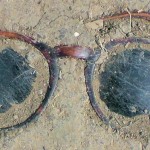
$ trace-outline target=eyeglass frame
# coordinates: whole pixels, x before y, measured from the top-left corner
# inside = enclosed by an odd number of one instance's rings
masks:
[[[56,47],[52,48],[45,44],[37,41],[31,37],[14,32],[4,31],[0,30],[0,38],[13,39],[15,39],[26,43],[31,45],[41,52],[47,61],[49,68],[49,84],[44,98],[39,106],[27,119],[22,122],[18,124],[2,128],[0,128],[0,131],[16,129],[22,127],[26,126],[32,122],[38,119],[42,112],[44,111],[52,97],[56,88],[59,75],[59,70],[57,64],[57,59],[60,57],[67,57],[67,56],[79,59],[82,59],[86,61],[86,66],[84,71],[86,88],[87,89],[87,93],[89,97],[90,103],[98,116],[106,125],[110,125],[112,129],[113,129],[117,128],[112,124],[111,124],[107,118],[103,113],[98,105],[94,94],[92,82],[92,78],[94,73],[96,60],[97,61],[100,57],[100,51],[95,51],[92,49],[88,47],[84,47],[76,45],[72,46],[64,45],[54,46]],[[137,42],[145,44],[150,44],[150,39],[134,37],[130,37],[128,38],[116,39],[106,43],[105,47],[108,51],[112,49],[115,45],[122,44],[126,45],[128,43],[133,43]],[[134,11],[130,15],[126,12],[117,15],[102,17],[103,21],[118,19],[127,17],[131,17],[131,16],[144,19],[150,21],[150,14],[146,12],[141,12],[141,13]]]

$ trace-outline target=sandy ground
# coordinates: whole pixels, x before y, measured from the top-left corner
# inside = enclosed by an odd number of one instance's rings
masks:
[[[103,124],[96,115],[91,106],[86,92],[84,74],[85,63],[82,61],[78,61],[74,59],[67,58],[67,59],[59,59],[59,65],[61,72],[61,74],[57,89],[49,105],[42,115],[36,123],[32,123],[29,127],[12,132],[7,135],[1,133],[0,144],[0,149],[5,150],[141,150],[143,149],[150,150],[150,142],[143,143],[142,141],[135,138],[127,137],[122,137],[118,134],[114,133],[109,129],[107,129],[101,124]],[[44,42],[53,47],[62,43],[65,44],[78,44],[84,46],[88,46],[93,48],[97,46],[95,42],[94,32],[87,30],[84,24],[89,21],[97,19],[99,16],[104,15],[112,14],[128,8],[130,11],[135,9],[148,11],[150,8],[150,1],[148,0],[93,0],[48,0],[30,0],[26,1],[22,0],[0,0],[0,29],[5,30],[9,30],[33,36],[37,40]],[[80,35],[78,38],[73,35],[77,31]]]

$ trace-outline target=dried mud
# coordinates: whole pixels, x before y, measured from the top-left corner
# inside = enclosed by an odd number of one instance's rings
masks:
[[[57,89],[47,108],[40,117],[39,120],[26,127],[16,130],[0,134],[0,149],[5,150],[86,150],[137,150],[150,149],[149,133],[150,131],[146,129],[141,136],[137,136],[137,130],[139,131],[141,127],[147,126],[146,117],[141,117],[143,121],[141,125],[141,120],[134,126],[130,126],[129,130],[133,132],[136,136],[132,136],[132,134],[124,134],[124,131],[115,133],[108,127],[104,125],[95,113],[89,102],[89,99],[86,92],[84,73],[85,61],[67,58],[57,60],[60,70],[60,74]],[[130,27],[128,24],[129,20],[115,22],[123,28],[123,31],[119,30],[118,25],[116,26],[110,22],[106,22],[106,24],[113,25],[112,30],[108,32],[108,28],[100,30],[90,30],[86,28],[85,24],[94,20],[98,20],[99,16],[113,14],[127,9],[131,11],[136,9],[139,10],[150,11],[150,4],[149,0],[124,0],[126,1],[114,0],[111,1],[107,0],[82,0],[84,1],[76,0],[30,0],[26,1],[22,0],[0,0],[0,30],[7,30],[29,35],[40,41],[44,42],[50,46],[53,47],[60,44],[77,44],[94,48],[98,47],[95,41],[95,36],[97,34],[98,42],[104,44],[111,39],[120,37],[131,36],[149,37],[149,22],[141,20],[138,27],[143,28],[140,30],[134,26],[134,32],[128,33]],[[18,47],[21,44],[12,42],[12,45],[17,44],[17,50],[27,49],[22,55],[32,55],[32,51],[36,57],[29,59],[31,62],[40,72],[39,77],[35,83],[34,88],[26,102],[17,106],[16,110],[13,113],[13,106],[7,113],[11,114],[11,116],[5,114],[0,116],[4,122],[0,122],[0,126],[6,126],[10,124],[14,124],[23,120],[28,116],[29,111],[28,110],[33,111],[41,101],[41,99],[45,90],[44,84],[47,84],[48,74],[47,65],[43,57],[32,48],[30,48],[26,45],[22,45]],[[97,67],[103,62],[107,54],[103,53],[102,52],[101,59],[97,61]],[[21,110],[27,103],[28,105],[27,110],[24,111],[23,116]],[[30,101],[33,96],[35,100],[35,102],[32,107]],[[104,104],[102,104],[104,112],[109,113]],[[1,46],[0,50],[3,50],[2,46],[5,46],[6,43],[0,42]],[[14,120],[13,115],[18,116],[19,120]],[[116,115],[117,119],[124,120],[124,118]],[[75,32],[79,33],[78,37],[73,36]],[[95,89],[97,83],[95,79]],[[137,21],[133,19],[134,24]],[[43,68],[43,63],[46,66]]]

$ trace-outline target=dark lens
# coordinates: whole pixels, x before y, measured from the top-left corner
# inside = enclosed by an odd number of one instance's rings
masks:
[[[104,71],[100,76],[101,84],[102,82],[100,89],[100,96],[101,98],[106,104],[110,110],[125,116],[130,117],[150,112],[150,51],[142,49],[127,49],[123,51],[116,54],[107,60],[104,70]]]

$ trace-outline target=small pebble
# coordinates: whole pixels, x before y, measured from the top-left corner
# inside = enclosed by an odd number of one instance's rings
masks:
[[[60,69],[59,75],[59,79],[62,79],[62,71]]]
[[[18,118],[18,117],[19,116],[15,115],[13,116],[16,121]]]
[[[42,95],[43,94],[43,90],[41,90],[43,89],[39,90],[39,94]]]
[[[75,32],[74,35],[75,37],[79,37],[77,36],[81,35],[77,32]]]
[[[132,106],[131,105],[130,110],[132,113],[136,113],[137,109],[136,111],[136,107]]]
[[[146,108],[144,111],[145,114],[148,114],[148,110]]]

